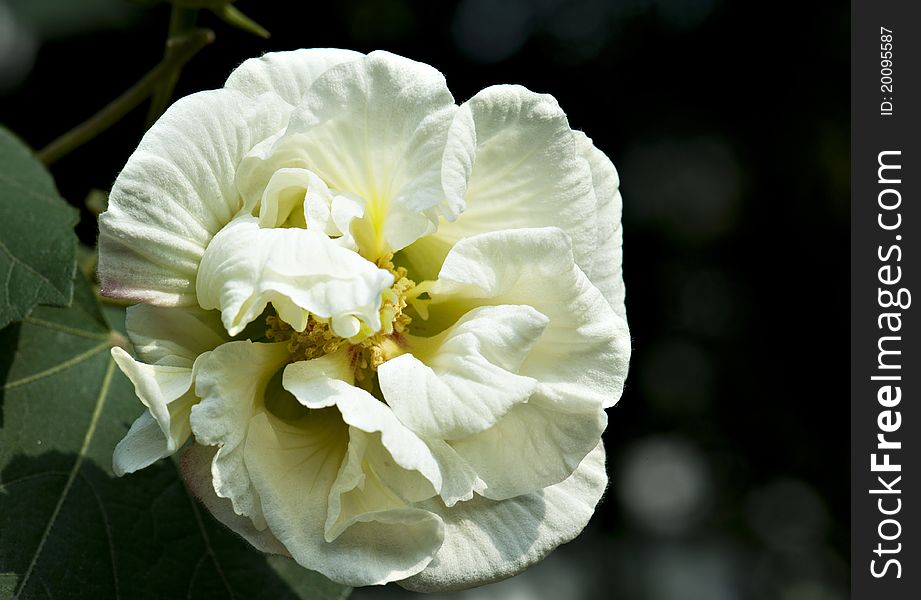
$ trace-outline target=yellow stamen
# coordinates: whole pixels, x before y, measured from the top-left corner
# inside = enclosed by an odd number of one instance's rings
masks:
[[[266,338],[278,342],[287,341],[291,362],[313,359],[347,348],[350,362],[357,382],[364,387],[372,387],[372,379],[381,364],[407,351],[407,334],[413,318],[404,311],[412,305],[424,319],[427,315],[427,301],[417,297],[427,291],[432,282],[422,282],[419,286],[407,277],[407,269],[393,265],[393,254],[386,254],[377,261],[378,266],[391,272],[395,283],[382,293],[380,315],[382,326],[378,332],[371,332],[364,324],[358,335],[349,339],[336,336],[329,323],[310,314],[305,331],[298,332],[276,316],[267,317]]]

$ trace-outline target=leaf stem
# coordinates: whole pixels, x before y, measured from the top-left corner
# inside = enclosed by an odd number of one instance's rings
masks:
[[[214,39],[214,33],[208,29],[193,29],[180,36],[170,39],[167,44],[168,50],[163,59],[134,85],[91,117],[53,141],[37,153],[37,157],[46,165],[50,165],[62,157],[91,140],[116,122],[146,99],[161,81],[179,71],[184,64]]]

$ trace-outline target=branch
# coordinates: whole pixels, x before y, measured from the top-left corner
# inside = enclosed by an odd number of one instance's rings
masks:
[[[36,154],[45,165],[49,165],[96,137],[100,133],[115,123],[146,99],[163,79],[169,78],[205,46],[214,41],[214,33],[207,29],[195,29],[168,42],[170,49],[167,56],[134,85],[91,117],[53,141]]]
[[[163,60],[169,60],[176,52],[176,47],[171,43],[195,28],[199,9],[181,6],[174,3],[171,8],[170,20]],[[151,95],[151,103],[148,110],[145,129],[149,128],[168,107],[180,75],[181,67],[176,69],[160,80],[153,89]]]

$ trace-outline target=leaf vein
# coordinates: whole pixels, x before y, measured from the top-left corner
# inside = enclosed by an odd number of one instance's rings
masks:
[[[26,195],[37,200],[41,200],[50,205],[57,206],[61,201],[52,194],[39,193],[29,187],[18,180],[10,177],[4,173],[0,173],[0,181],[1,181],[16,189]]]
[[[46,471],[48,472],[35,473],[27,475],[7,481],[0,481],[0,491],[3,491],[6,487],[36,479],[49,476],[64,476],[68,475],[68,471]]]
[[[71,327],[57,323],[33,317],[25,317],[24,322],[35,326],[60,331],[68,334],[91,339],[106,340],[109,338],[109,333],[90,332],[76,327]]]
[[[86,477],[82,472],[78,475],[88,486],[98,506],[103,523],[112,566],[112,573],[116,599],[120,597],[120,590],[116,560],[116,554],[114,546],[113,537],[106,509],[92,481]]]
[[[38,380],[58,373],[86,360],[98,354],[110,346],[108,342],[104,342],[70,359],[59,364],[39,372],[5,384],[0,389],[4,390],[8,390],[31,383]]]
[[[114,372],[115,363],[113,359],[109,359],[108,364],[86,434],[73,466],[69,473],[68,478],[40,539],[39,544],[24,574],[18,590],[14,598],[18,599],[26,587],[40,555],[72,486],[95,433],[105,402]]]
[[[203,539],[207,553],[210,557],[221,580],[231,599],[235,597],[224,572],[215,554],[209,537],[207,533],[199,510],[195,499],[191,496],[187,487],[184,484],[182,487],[189,502],[198,527]]]
[[[208,556],[207,550],[200,557],[196,564],[189,581],[186,597],[190,600],[194,597],[192,596],[195,582],[197,578],[202,565]]]
[[[45,592],[49,600],[53,600],[54,597],[50,589],[47,584],[42,577],[38,577],[38,580]]]
[[[0,249],[12,259],[12,265],[8,279],[11,278],[12,270],[17,265],[19,265],[37,277],[51,288],[59,293],[64,293],[57,286],[41,273],[37,271],[27,263],[17,257],[0,239]]]

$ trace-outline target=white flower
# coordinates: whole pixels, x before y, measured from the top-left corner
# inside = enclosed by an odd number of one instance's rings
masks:
[[[113,353],[147,408],[115,451],[115,470],[129,473],[175,451],[192,435],[182,460],[185,481],[215,516],[263,551],[283,554],[340,582],[358,586],[396,581],[413,590],[459,589],[512,576],[582,531],[606,485],[602,439],[608,408],[621,396],[630,353],[621,270],[620,198],[615,168],[587,137],[572,130],[554,99],[513,85],[488,88],[457,107],[440,73],[425,65],[379,51],[366,56],[342,50],[301,50],[267,55],[243,63],[220,90],[194,94],[177,102],[149,131],[113,186],[109,210],[101,217],[99,274],[105,294],[145,303],[129,310],[128,328],[139,360],[116,348]]]

